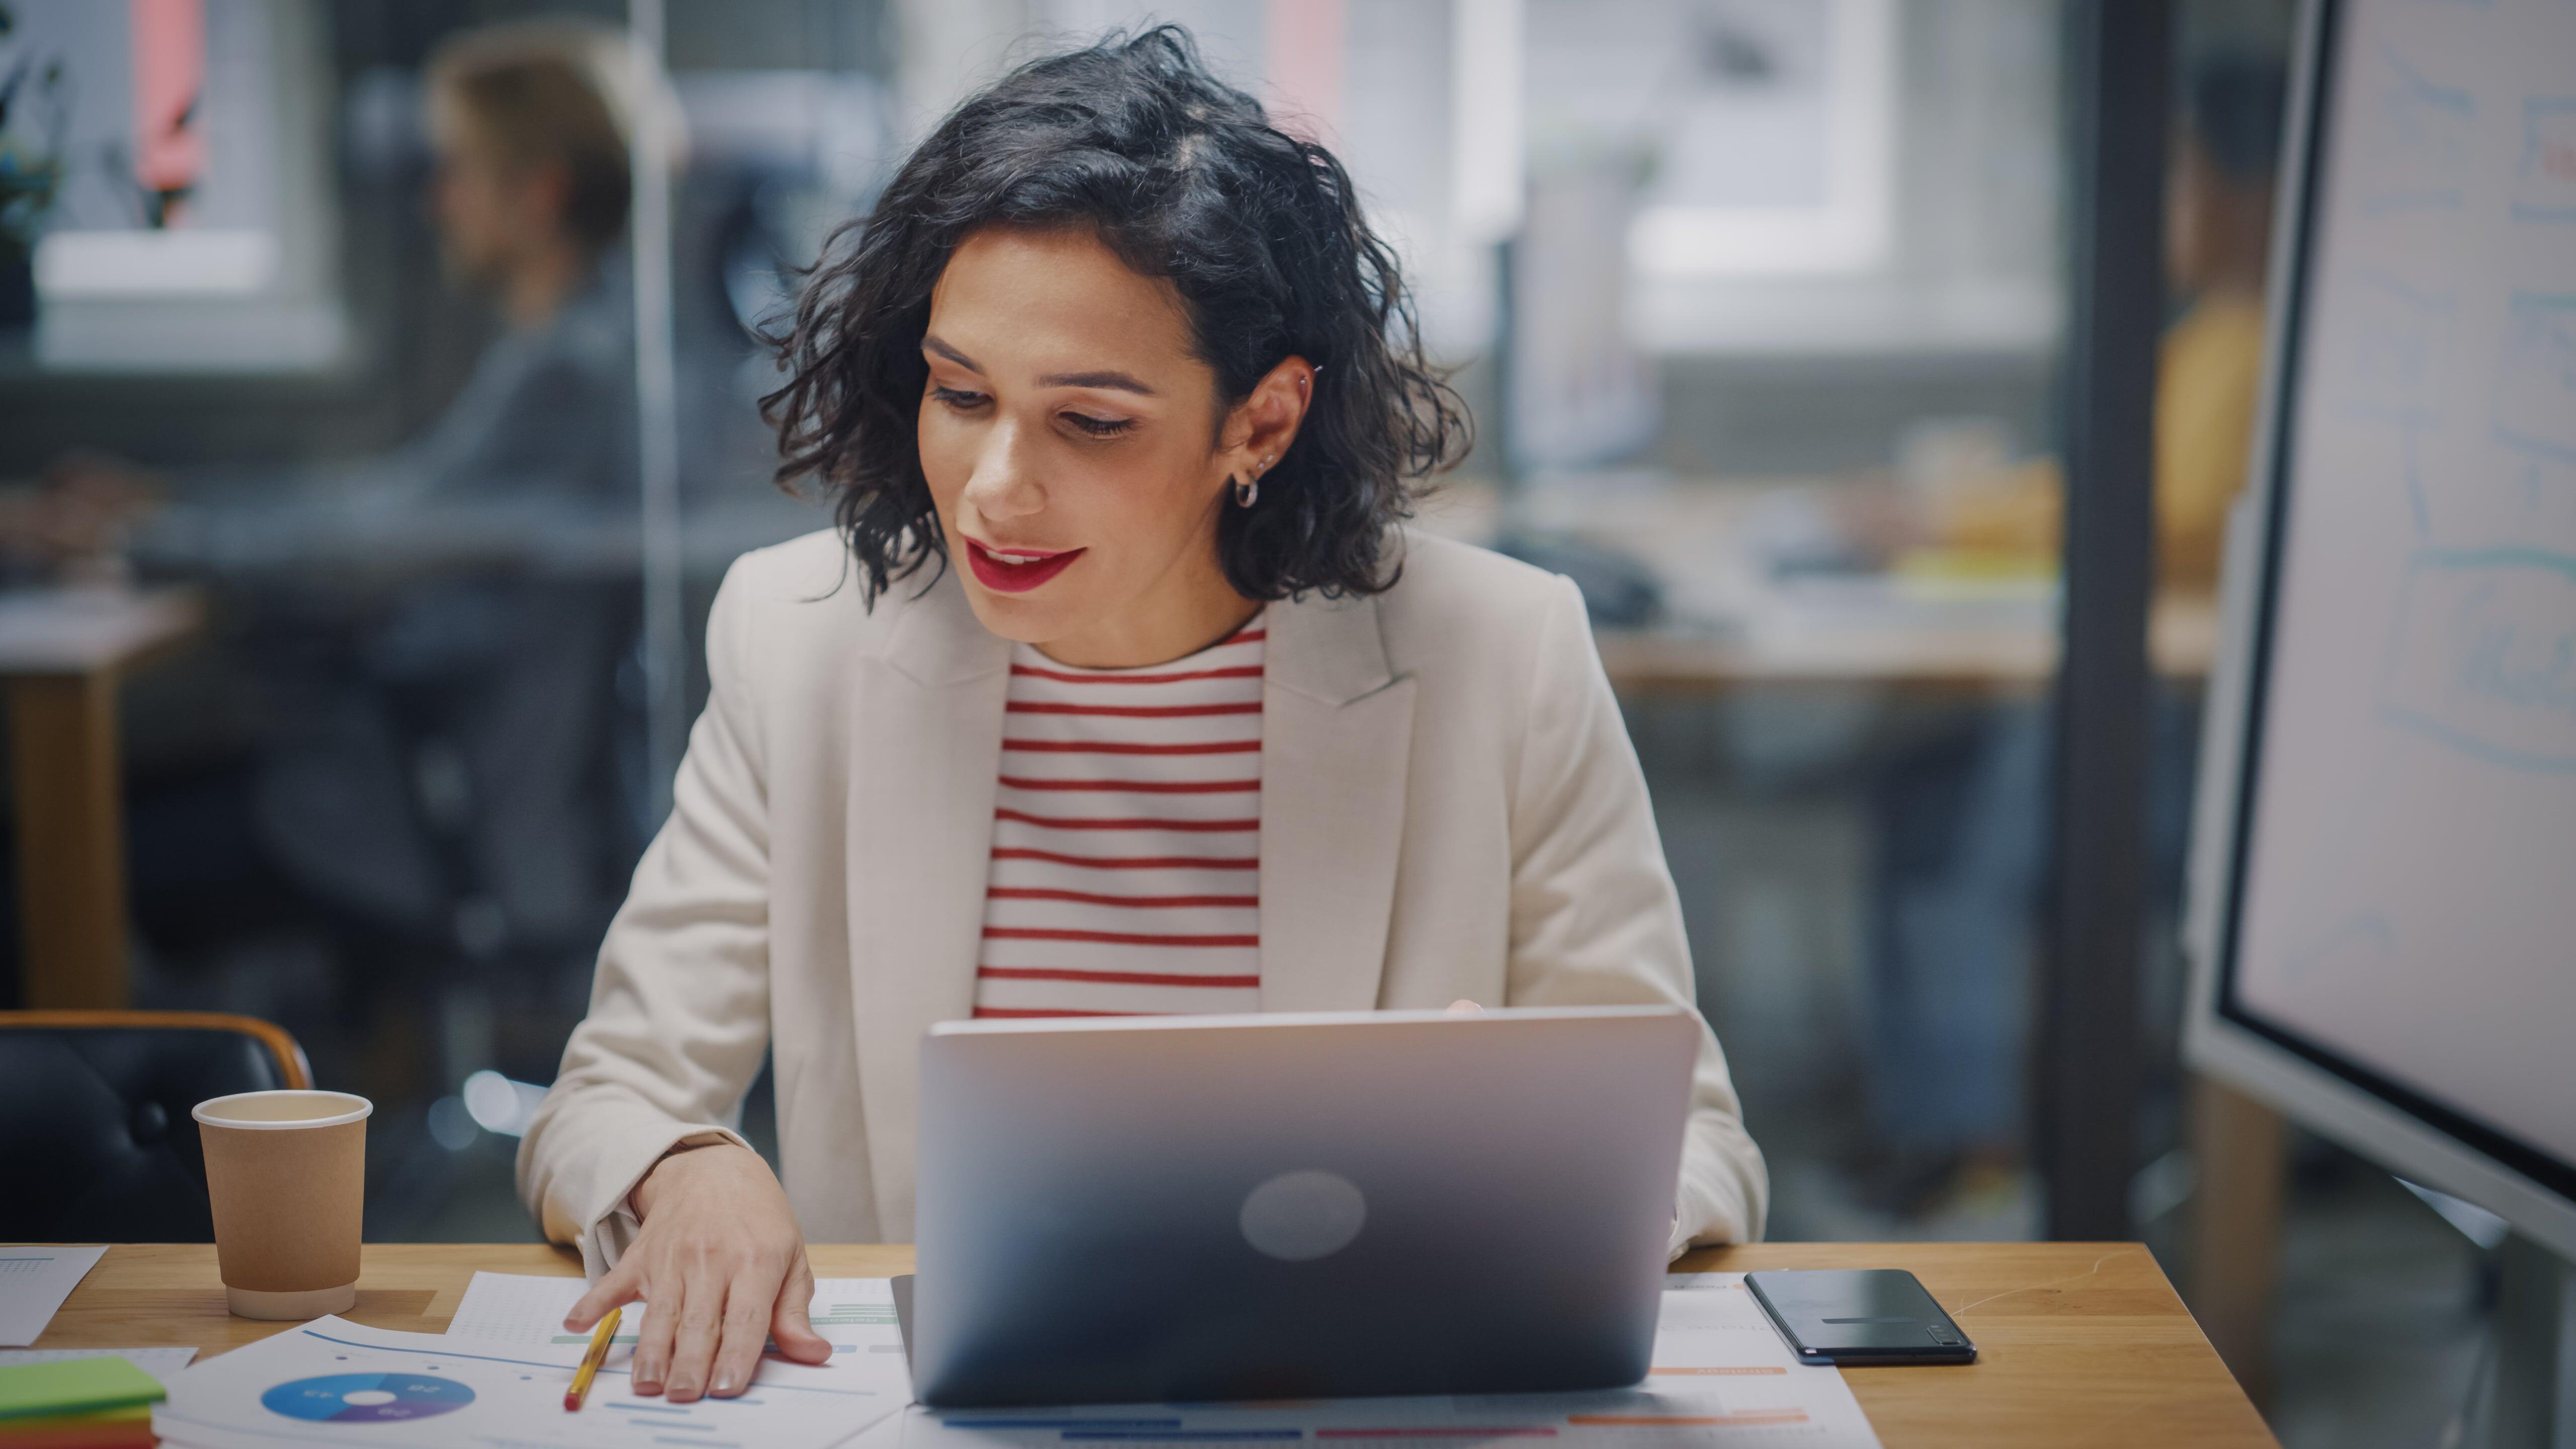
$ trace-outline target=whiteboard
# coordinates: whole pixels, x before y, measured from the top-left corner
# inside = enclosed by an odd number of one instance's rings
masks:
[[[2233,845],[2218,987],[2219,1012],[2565,1198],[2576,1197],[2576,0],[2346,0],[2323,10],[2282,297],[2269,429],[2267,527],[2252,590],[2257,595],[2232,804]]]

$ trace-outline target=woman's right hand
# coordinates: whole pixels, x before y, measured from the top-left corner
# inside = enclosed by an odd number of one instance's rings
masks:
[[[817,1365],[829,1359],[831,1347],[809,1324],[814,1283],[799,1226],[775,1176],[759,1156],[730,1142],[682,1150],[659,1161],[631,1194],[642,1227],[632,1245],[575,1306],[564,1322],[568,1331],[588,1332],[609,1309],[642,1300],[650,1306],[632,1364],[631,1383],[638,1394],[665,1392],[673,1402],[739,1395],[750,1386],[765,1343],[772,1339],[787,1358]]]

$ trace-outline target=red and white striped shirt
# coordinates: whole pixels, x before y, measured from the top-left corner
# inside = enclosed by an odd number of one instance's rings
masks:
[[[1259,1010],[1258,835],[1264,619],[1258,616],[1225,641],[1170,664],[1137,669],[1080,669],[1055,663],[1027,644],[1014,646],[975,1003],[978,1018],[1251,1012]]]

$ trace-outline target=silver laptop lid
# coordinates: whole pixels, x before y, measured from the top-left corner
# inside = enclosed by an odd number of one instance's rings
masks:
[[[1634,1383],[1648,1366],[1700,1023],[1688,1009],[1664,1006],[1503,1010],[1475,1016],[1406,1012],[948,1023],[924,1044],[913,1359],[917,1394],[931,1406],[1207,1400],[1565,1389]]]

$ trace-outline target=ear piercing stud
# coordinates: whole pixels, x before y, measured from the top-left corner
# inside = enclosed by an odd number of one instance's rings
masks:
[[[1247,470],[1248,478],[1234,481],[1235,500],[1238,506],[1249,508],[1257,501],[1260,476],[1272,466],[1277,458],[1273,455],[1262,459]]]

